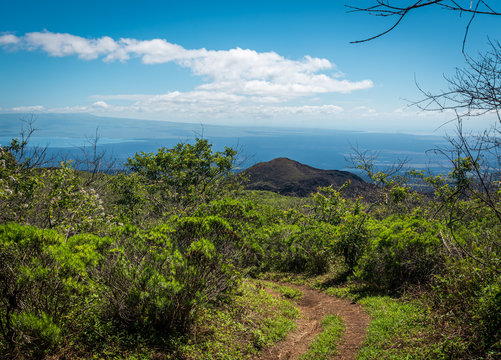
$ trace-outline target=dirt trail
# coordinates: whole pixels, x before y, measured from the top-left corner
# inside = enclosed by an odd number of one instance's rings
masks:
[[[299,300],[298,305],[300,312],[300,318],[297,323],[297,327],[295,331],[291,333],[283,340],[262,354],[258,359],[267,360],[281,360],[298,359],[300,355],[306,352],[310,344],[314,338],[321,330],[321,322],[324,317],[329,314],[335,314],[341,317],[345,325],[345,330],[342,341],[338,347],[338,354],[332,359],[344,359],[342,360],[354,359],[363,342],[369,322],[369,317],[363,310],[360,305],[354,304],[350,300],[335,298],[316,290],[313,290],[307,287],[288,284],[282,284],[287,286],[297,288],[303,292],[303,297]]]

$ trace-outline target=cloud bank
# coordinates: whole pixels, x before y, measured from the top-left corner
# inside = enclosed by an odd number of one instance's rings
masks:
[[[136,58],[146,65],[174,63],[181,67],[190,69],[192,74],[202,79],[202,84],[191,91],[183,93],[176,91],[165,94],[151,95],[119,95],[104,97],[95,96],[96,101],[91,107],[109,111],[118,108],[105,101],[116,100],[125,100],[131,102],[129,106],[139,111],[163,111],[167,108],[171,111],[202,111],[200,103],[209,108],[205,112],[220,112],[225,105],[229,112],[248,111],[254,113],[259,109],[265,115],[277,113],[330,114],[342,111],[341,107],[330,104],[314,105],[308,104],[309,98],[323,94],[340,93],[344,94],[373,87],[373,82],[369,80],[351,81],[344,78],[336,71],[335,65],[327,59],[306,56],[298,60],[287,59],[275,52],[260,52],[249,49],[236,48],[227,50],[188,49],[163,39],[141,40],[126,38],[114,39],[107,36],[91,39],[65,33],[56,33],[44,31],[27,33],[21,37],[11,34],[0,35],[0,46],[20,51],[40,51],[54,57],[75,56],[85,61],[100,60],[107,62],[126,62]],[[295,101],[299,99],[303,100],[300,106]]]

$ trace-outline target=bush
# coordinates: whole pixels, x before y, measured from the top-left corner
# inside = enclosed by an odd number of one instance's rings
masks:
[[[165,338],[175,332],[180,333],[186,332],[193,322],[196,310],[202,306],[220,299],[232,291],[238,283],[239,276],[234,263],[238,246],[234,233],[225,221],[216,217],[197,218],[188,217],[179,219],[174,217],[170,223],[162,225],[152,230],[133,233],[125,237],[111,249],[105,265],[100,273],[102,282],[107,288],[104,294],[107,300],[108,315],[122,327],[135,332],[152,333]]]
[[[501,276],[496,272],[480,267],[470,257],[459,260],[451,259],[442,273],[434,278],[432,290],[425,298],[434,315],[431,319],[436,325],[437,332],[442,342],[443,351],[453,358],[475,358],[479,355],[486,354],[493,359],[501,356],[501,297]]]
[[[175,230],[171,235],[176,247],[186,256],[188,269],[183,275],[188,286],[192,286],[192,291],[197,293],[199,305],[205,304],[220,300],[225,297],[235,289],[240,280],[240,272],[241,251],[243,244],[242,239],[227,221],[218,216],[195,216],[177,219],[173,224]]]
[[[192,209],[202,203],[206,203],[221,196],[235,185],[235,176],[231,171],[235,162],[236,151],[230,148],[226,148],[221,152],[212,151],[212,144],[203,139],[197,139],[194,145],[181,143],[172,148],[160,148],[157,153],[138,153],[133,158],[129,158],[126,165],[132,171],[141,176],[143,182],[148,186],[149,194],[159,213],[173,211],[172,206],[184,209]]]
[[[142,341],[164,341],[176,332],[183,334],[188,330],[200,308],[225,299],[239,284],[240,276],[238,270],[240,239],[225,220],[215,216],[174,218],[169,223],[147,231],[128,225],[116,230],[115,240],[87,234],[81,234],[66,238],[51,230],[43,230],[17,224],[0,225],[0,356],[12,358],[36,358],[46,356],[69,344],[78,344],[76,351],[100,347],[103,340],[111,337],[119,341],[118,346],[131,336]]]
[[[89,276],[93,268],[103,259],[96,250],[106,245],[107,240],[90,235],[82,235],[66,240],[54,231],[38,229],[17,224],[0,225],[0,325],[1,353],[9,357],[38,357],[55,349],[64,339],[64,334],[74,332],[89,314],[97,312],[97,299],[91,295],[95,290],[95,284]]]
[[[312,217],[319,221],[325,222],[334,225],[339,225],[345,215],[349,212],[349,208],[347,200],[342,197],[340,192],[330,187],[320,187],[317,193],[311,195],[311,199],[313,204],[311,207],[313,212]]]
[[[2,164],[10,164],[2,156],[2,150],[0,147],[0,223],[15,222],[32,225],[41,228],[55,229],[69,237],[73,234],[92,231],[96,232],[103,231],[106,220],[111,220],[105,216],[103,202],[95,190],[84,186],[84,181],[71,166],[71,164],[62,162],[59,168],[28,169],[16,164],[2,167]]]
[[[363,253],[368,237],[367,224],[368,216],[362,212],[361,205],[358,199],[354,202],[343,198],[341,192],[350,184],[347,183],[341,187],[340,191],[334,190],[331,186],[327,187],[319,188],[317,193],[311,195],[312,205],[312,217],[323,224],[322,226],[331,225],[331,236],[324,234],[324,238],[329,239],[334,236],[334,241],[328,240],[332,243],[329,249],[335,255],[343,258],[349,272],[352,272],[358,260]],[[328,265],[324,260],[321,268],[327,269]],[[313,253],[309,256],[314,256]]]
[[[409,284],[427,283],[444,263],[444,257],[441,251],[442,244],[438,237],[441,226],[436,222],[426,220],[422,217],[405,217],[390,217],[383,221],[380,228],[375,229],[375,235],[369,242],[366,250],[358,263],[355,274],[359,278],[381,287],[394,290]]]
[[[346,214],[341,225],[336,228],[336,238],[333,248],[335,254],[342,257],[350,273],[354,270],[361,256],[363,255],[369,239],[370,232],[368,226],[370,220],[366,214],[358,214]]]
[[[107,185],[112,195],[112,202],[115,208],[115,213],[120,217],[123,222],[137,225],[144,224],[153,216],[154,206],[148,200],[147,186],[142,180],[141,176],[135,173],[129,174],[125,174],[121,173],[110,177],[110,181]]]
[[[327,223],[319,222],[309,218],[298,212],[293,210],[282,212],[282,220],[277,220],[277,223],[264,226],[256,230],[255,241],[257,245],[255,249],[260,251],[257,265],[261,271],[273,270],[298,272],[307,272],[313,274],[319,274],[327,271],[332,257],[331,247],[334,230],[333,226]]]

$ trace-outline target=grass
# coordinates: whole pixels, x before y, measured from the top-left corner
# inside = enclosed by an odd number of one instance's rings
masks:
[[[296,285],[306,285],[312,287],[319,281],[318,278],[322,279],[329,275],[321,275],[317,277],[312,277],[311,275],[298,273],[280,272],[266,272],[264,273],[260,273],[256,276],[258,279],[271,281],[288,283]]]
[[[361,299],[359,302],[371,316],[372,320],[369,326],[366,340],[362,348],[357,357],[357,360],[372,359],[378,358],[385,359],[424,359],[428,358],[426,345],[423,340],[423,336],[427,331],[425,319],[425,311],[420,307],[418,303],[411,301],[401,301],[385,296],[368,296]]]
[[[279,293],[282,297],[293,300],[297,300],[301,298],[303,294],[300,290],[286,286],[281,285],[273,283],[267,283],[268,286],[272,289]]]
[[[323,320],[321,325],[323,330],[320,334],[316,336],[309,348],[309,349],[305,354],[301,355],[300,360],[326,360],[337,354],[337,346],[342,336],[344,329],[344,325],[340,317],[331,314],[326,316]]]
[[[221,308],[206,309],[201,313],[192,337],[188,344],[180,345],[178,357],[196,360],[200,359],[216,359],[227,360],[248,359],[257,354],[265,348],[284,338],[289,332],[294,330],[296,325],[295,320],[299,315],[298,311],[290,301],[274,297],[258,287],[254,283],[247,281],[242,286],[240,294],[234,298],[232,302]]]
[[[285,210],[298,208],[305,204],[309,203],[309,198],[296,197],[283,195],[269,191],[261,190],[244,190],[242,197],[250,200],[258,204],[271,207],[280,209]]]

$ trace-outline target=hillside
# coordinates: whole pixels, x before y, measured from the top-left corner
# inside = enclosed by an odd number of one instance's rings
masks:
[[[172,148],[162,148],[156,153],[139,153],[128,159],[126,173],[91,175],[74,169],[69,162],[53,168],[33,168],[14,157],[25,143],[0,148],[0,359],[27,360],[110,358],[151,359],[238,360],[290,358],[306,360],[345,359],[501,359],[501,319],[498,315],[501,308],[501,228],[500,224],[501,192],[484,190],[474,177],[465,184],[463,173],[425,178],[435,192],[426,198],[400,183],[406,179],[389,175],[387,185],[376,189],[349,172],[320,170],[283,157],[249,168],[247,174],[269,189],[301,195],[314,190],[316,186],[331,184],[337,187],[349,179],[352,183],[350,194],[368,190],[362,201],[345,198],[335,191],[323,191],[310,198],[291,197],[263,191],[239,191],[240,178],[231,171],[237,155],[233,150],[216,151],[207,139],[198,139],[195,144],[181,143]],[[479,203],[480,195],[493,202]],[[468,158],[459,164],[467,170]],[[378,196],[373,202],[370,192]]]
[[[372,186],[357,175],[346,171],[317,169],[312,167],[287,158],[277,158],[270,161],[259,163],[245,170],[244,174],[250,179],[246,189],[253,190],[266,190],[276,192],[283,195],[302,196],[306,196],[313,192],[317,191],[317,188],[331,185],[338,188],[350,180],[351,183],[345,192],[348,196],[356,196],[364,194],[368,192]]]

